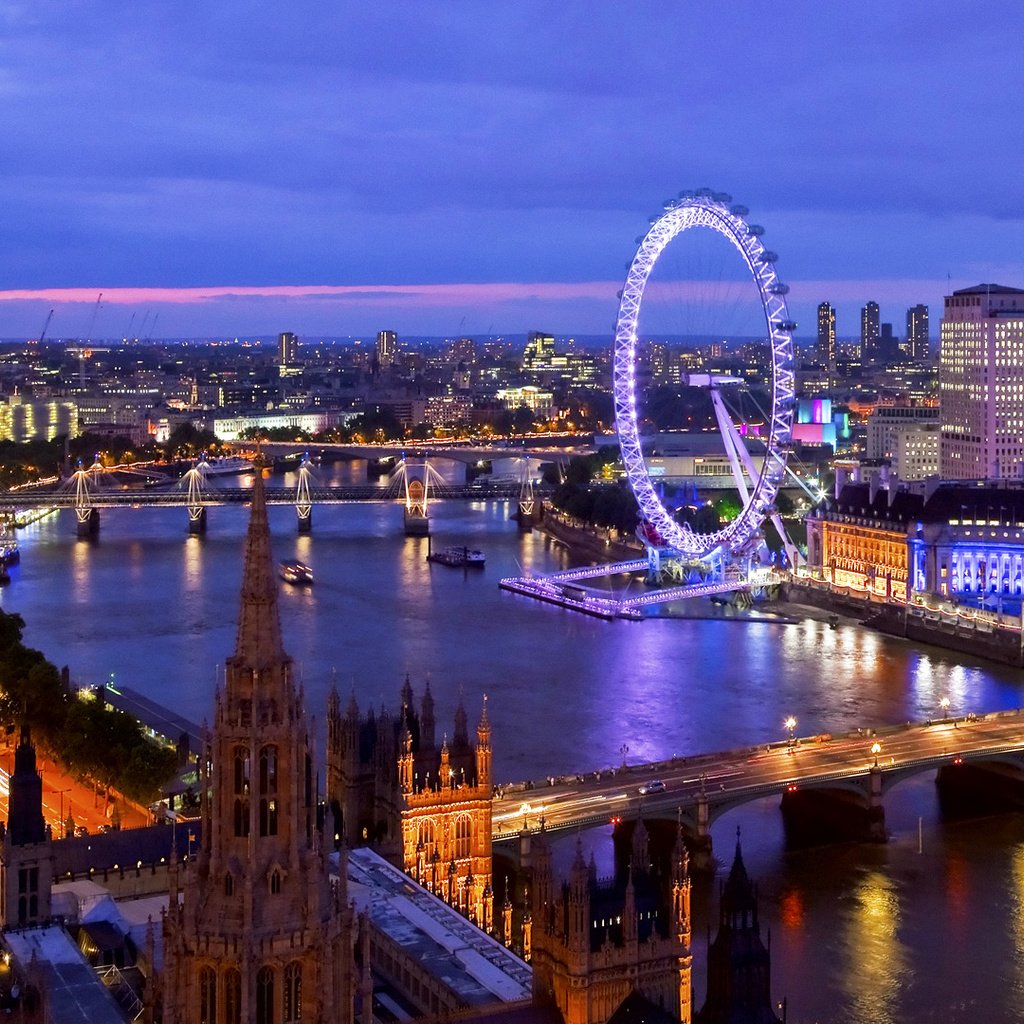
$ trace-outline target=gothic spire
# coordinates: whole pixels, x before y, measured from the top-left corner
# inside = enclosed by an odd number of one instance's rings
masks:
[[[252,497],[250,521],[245,546],[243,578],[241,592],[241,606],[234,659],[239,665],[258,672],[287,659],[283,648],[277,597],[277,585],[274,573],[265,492],[259,459],[257,461]]]

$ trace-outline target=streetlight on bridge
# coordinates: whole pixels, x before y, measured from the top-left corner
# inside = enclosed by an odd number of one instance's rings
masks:
[[[789,736],[788,743],[791,748],[794,744],[794,734],[797,721],[794,716],[790,715],[785,719],[784,724],[785,728],[788,730]]]
[[[943,696],[939,702],[942,710],[942,716],[944,719],[948,718],[948,711],[950,704],[950,700],[948,696]]]
[[[619,752],[622,758],[622,768],[626,768],[627,764],[627,757],[629,752],[629,748],[627,744],[623,743],[619,748]]]
[[[880,742],[875,741],[870,748],[871,752],[874,756],[874,768],[879,768],[878,757],[882,749]]]

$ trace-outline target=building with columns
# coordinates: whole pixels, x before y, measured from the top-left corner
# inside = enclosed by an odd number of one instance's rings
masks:
[[[183,874],[172,869],[169,908],[164,921],[164,964],[151,1000],[151,1013],[165,1024],[352,1024],[354,1003],[353,922],[347,899],[344,855],[337,879],[330,878],[317,816],[316,772],[312,734],[290,658],[283,648],[263,481],[255,474],[251,518],[246,541],[240,613],[235,651],[227,660],[223,689],[217,694],[212,731],[201,759],[202,829],[198,855],[189,858]]]

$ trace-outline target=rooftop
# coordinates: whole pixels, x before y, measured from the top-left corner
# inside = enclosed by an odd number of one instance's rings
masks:
[[[476,1007],[497,1003],[514,1003],[532,998],[532,970],[525,962],[370,849],[358,848],[348,854],[348,892],[359,910],[368,912],[372,925],[400,946],[436,979],[450,989],[466,1007]]]
[[[110,992],[84,958],[78,947],[62,927],[54,925],[6,932],[4,942],[21,971],[26,973],[31,965],[44,975],[43,987],[46,992],[50,1019],[66,1024],[123,1024],[125,1017]]]
[[[952,294],[956,296],[981,294],[986,295],[1024,295],[1024,289],[1020,289],[991,283],[982,283],[978,285],[963,289],[955,290]]]

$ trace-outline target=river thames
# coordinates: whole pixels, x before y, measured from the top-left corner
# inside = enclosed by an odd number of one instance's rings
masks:
[[[784,718],[795,715],[798,736],[936,718],[946,696],[953,714],[1012,709],[1024,704],[1020,672],[933,648],[921,648],[845,623],[834,630],[814,618],[791,623],[666,615],[641,622],[596,620],[498,590],[498,578],[566,566],[566,552],[539,533],[520,535],[505,503],[441,502],[432,508],[434,545],[465,543],[486,551],[485,569],[464,571],[426,563],[427,540],[403,537],[400,506],[359,504],[315,508],[313,536],[298,537],[293,508],[270,508],[275,558],[301,558],[317,573],[315,586],[280,591],[285,642],[304,684],[308,709],[322,722],[327,693],[335,684],[343,698],[394,709],[406,673],[419,696],[428,678],[436,701],[439,730],[449,728],[461,692],[472,724],[486,692],[493,726],[496,777],[503,782],[598,768],[632,762],[774,742],[785,737]],[[716,853],[728,865],[739,825],[747,869],[759,884],[762,933],[771,932],[773,996],[787,998],[790,1023],[1012,1022],[1024,1017],[1024,818],[1015,813],[952,823],[941,820],[931,779],[921,777],[897,787],[885,800],[890,843],[787,850],[776,799],[752,804],[725,815],[713,830]],[[23,555],[0,602],[26,619],[25,639],[82,683],[121,681],[198,722],[209,716],[223,661],[233,651],[247,508],[214,507],[205,538],[187,537],[185,509],[104,509],[98,540],[78,541],[70,511],[48,518],[18,533]],[[717,884],[700,881],[693,900],[696,1005],[703,1003],[706,923],[717,918]],[[608,846],[599,830],[586,838],[604,853]]]

